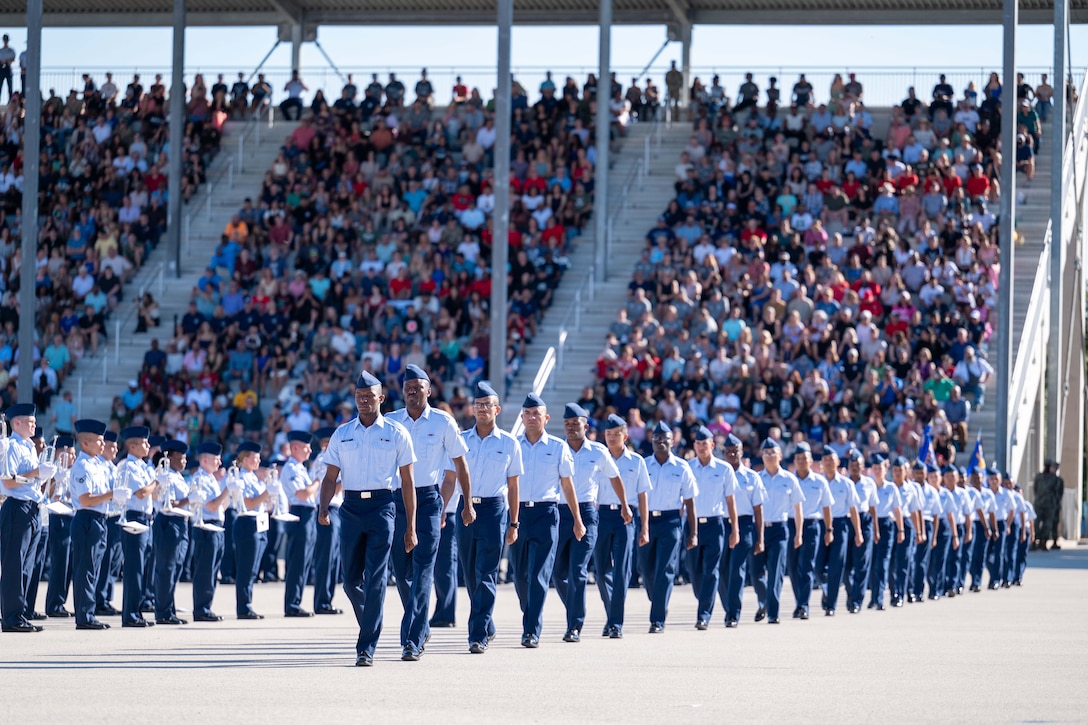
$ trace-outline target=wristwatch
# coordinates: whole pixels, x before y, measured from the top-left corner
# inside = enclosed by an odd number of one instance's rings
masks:
[[[520,523],[515,521],[509,523],[509,528],[514,529],[519,529],[520,525]]]

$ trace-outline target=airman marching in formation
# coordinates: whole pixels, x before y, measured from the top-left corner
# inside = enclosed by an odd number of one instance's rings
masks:
[[[189,448],[136,425],[112,434],[100,420],[77,420],[74,438],[58,437],[47,447],[37,432],[35,406],[21,403],[5,411],[12,433],[0,454],[4,500],[0,510],[0,610],[3,632],[40,632],[36,619],[74,616],[77,630],[108,630],[102,617],[120,616],[122,627],[187,624],[177,616],[176,587],[191,546],[194,621],[222,621],[212,609],[230,526],[237,619],[262,620],[251,604],[272,521],[282,522],[286,532],[285,617],[342,613],[332,602],[340,580],[358,627],[356,665],[371,666],[383,623],[385,590],[392,566],[404,613],[398,633],[404,661],[421,659],[433,627],[455,626],[457,571],[462,573],[469,605],[467,636],[470,653],[484,654],[498,631],[493,616],[502,558],[506,549],[522,614],[520,644],[531,649],[541,645],[544,606],[553,586],[566,610],[565,643],[581,641],[592,564],[605,616],[602,637],[623,638],[628,587],[638,576],[650,602],[649,633],[663,633],[677,577],[685,573],[697,602],[695,628],[709,629],[718,599],[727,629],[739,626],[744,586],[753,586],[758,604],[753,621],[780,624],[783,583],[789,576],[796,619],[807,620],[816,594],[826,617],[835,615],[843,588],[848,613],[890,607],[1022,584],[1036,515],[1013,482],[996,468],[974,471],[877,454],[866,460],[859,451],[815,453],[802,441],[785,460],[781,441],[769,437],[760,445],[758,471],[749,467],[741,441],[732,435],[719,442],[705,426],[695,429],[692,459],[677,456],[673,429],[662,423],[650,430],[651,454],[644,458],[629,448],[626,422],[614,414],[592,427],[588,411],[573,402],[563,412],[563,439],[548,434],[550,415],[540,396],[529,394],[521,410],[522,433],[515,437],[496,426],[501,402],[492,385],[482,381],[473,388],[474,425],[462,433],[450,415],[429,405],[430,380],[424,371],[409,364],[400,382],[406,408],[383,415],[383,383],[365,370],[355,384],[357,417],[337,427],[289,434],[289,457],[280,471],[268,464],[259,445],[247,440],[228,453],[212,442],[193,451],[197,469],[186,476]],[[49,559],[45,614],[35,611],[38,578]],[[312,568],[314,587],[313,612],[302,609],[302,596]],[[121,610],[112,608],[113,583],[123,580]],[[428,618],[434,588],[439,600],[433,618]],[[70,585],[74,612],[64,609]]]

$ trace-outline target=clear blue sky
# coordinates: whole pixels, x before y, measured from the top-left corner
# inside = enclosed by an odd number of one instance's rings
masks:
[[[858,68],[878,66],[907,68],[941,66],[1001,70],[1001,30],[999,26],[848,27],[790,26],[700,26],[695,29],[692,56],[696,69],[759,67],[773,73],[772,66]],[[495,64],[496,33],[494,27],[326,27],[320,28],[318,39],[338,67],[360,69],[402,69],[406,82],[414,82],[420,66],[430,67],[441,98],[449,92],[444,87],[458,65],[471,85],[479,85],[486,96],[491,78],[482,70]],[[170,61],[171,36],[170,29],[46,29],[43,34],[43,65],[47,68],[113,68],[119,82],[135,68],[167,67]],[[187,30],[187,67],[213,72],[251,71],[276,41],[274,27],[218,29],[194,28]],[[597,62],[597,30],[592,27],[550,27],[528,26],[513,29],[513,66],[591,69]],[[665,40],[664,26],[619,26],[613,30],[613,66],[624,69],[625,76],[645,65]],[[1019,32],[1020,64],[1029,67],[1050,66],[1053,38],[1049,27],[1023,25]],[[312,85],[333,84],[327,62],[311,43],[302,52],[303,75]],[[1074,25],[1071,42],[1074,71],[1079,75],[1088,61],[1088,27]],[[286,68],[290,62],[289,46],[283,43],[268,61],[269,68]],[[679,44],[672,43],[655,63],[658,79],[670,60],[679,59]],[[25,29],[9,29],[16,50],[25,48]],[[932,81],[927,77],[917,82],[928,89]],[[535,86],[537,78],[525,77],[526,85]],[[63,85],[62,76],[56,76],[56,85]]]

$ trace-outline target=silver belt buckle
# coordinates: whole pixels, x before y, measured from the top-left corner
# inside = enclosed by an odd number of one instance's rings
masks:
[[[651,517],[660,517],[663,513],[660,511],[651,511]]]
[[[482,502],[482,498],[480,497],[471,497],[471,503],[476,504],[481,504]]]
[[[370,491],[360,491],[359,494],[360,499],[370,499],[373,497],[373,493]]]
[[[535,507],[536,503],[537,502],[531,501],[526,501],[522,503],[522,504],[528,508],[530,508]]]
[[[703,524],[709,523],[708,522],[708,518],[706,517],[702,517],[698,519],[698,523]]]
[[[613,504],[608,506],[609,510],[616,511],[621,509],[621,506],[618,504]]]

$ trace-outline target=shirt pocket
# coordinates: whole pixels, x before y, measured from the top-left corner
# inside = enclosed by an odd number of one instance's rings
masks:
[[[372,471],[380,476],[389,476],[396,472],[397,466],[396,464],[397,458],[396,443],[392,438],[383,439],[378,437],[370,446],[370,460],[373,466]]]

